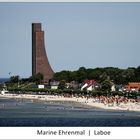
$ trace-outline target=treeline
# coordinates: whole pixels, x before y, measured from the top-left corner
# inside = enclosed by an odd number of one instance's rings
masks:
[[[93,68],[95,69],[90,68],[86,69],[85,67],[81,67],[76,71],[66,71],[56,72],[53,79],[57,81],[65,80],[67,82],[76,81],[80,83],[84,80],[88,79],[89,80],[93,79],[99,81],[97,82],[102,82],[106,80],[111,80],[116,84],[127,84],[129,82],[140,82],[140,66],[136,68],[132,67],[125,69],[121,69],[113,67],[97,68]]]
[[[24,82],[22,83],[29,82],[34,82],[38,84],[42,82],[40,81],[42,81],[44,76],[42,75],[44,74],[38,73],[34,75],[29,77],[30,78],[22,78],[21,80],[19,75],[11,76],[9,81],[5,83],[10,83],[8,82],[12,83],[15,83],[20,82],[20,83]]]

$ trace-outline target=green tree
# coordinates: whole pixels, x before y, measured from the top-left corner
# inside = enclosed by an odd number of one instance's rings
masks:
[[[70,72],[69,75],[69,82],[72,81],[78,81],[77,71],[72,71],[74,72]]]
[[[70,80],[70,73],[72,72],[68,71],[60,71],[62,72],[58,72],[54,74],[54,78],[53,79],[57,81],[66,80],[68,83]]]
[[[100,76],[100,82],[104,82],[104,81],[109,79],[109,77],[106,72],[103,72]]]
[[[101,83],[106,80],[111,80],[116,84],[120,84],[124,85],[131,81],[134,82],[140,82],[140,66],[136,68],[121,69],[114,67],[96,68],[94,69],[90,68],[86,69],[85,67],[81,67],[76,71],[64,71],[58,72],[54,74],[54,80],[58,81],[65,80],[67,82],[76,81],[80,83],[87,79],[93,79]]]
[[[111,91],[111,84],[109,80],[106,80],[102,82],[101,85],[103,91],[109,91],[107,92]]]
[[[92,68],[88,69],[87,70],[87,79],[91,80],[95,79],[99,81],[100,77],[101,73],[102,75],[102,70],[98,68],[94,69],[90,69]]]
[[[140,66],[139,66],[135,69],[135,73],[136,81],[139,82],[140,82]]]
[[[84,67],[80,67],[78,71],[77,72],[77,78],[79,79],[77,79],[79,83],[83,82],[83,80],[87,79],[87,75],[86,68]]]
[[[18,82],[20,77],[17,75],[15,76],[11,76],[10,78],[10,82],[13,83],[17,83]]]
[[[66,87],[66,81],[65,80],[61,80],[58,86],[59,89],[65,89]]]
[[[29,81],[34,82],[37,84],[40,84],[41,82],[44,78],[43,74],[39,73],[38,73],[34,75],[29,78]]]

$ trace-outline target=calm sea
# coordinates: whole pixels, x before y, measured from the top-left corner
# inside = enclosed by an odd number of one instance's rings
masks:
[[[3,83],[9,80],[9,78],[0,78],[0,83]]]
[[[115,111],[110,111],[94,108],[88,108],[84,106],[75,103],[61,102],[39,102],[39,101],[15,99],[0,98],[0,126],[140,126],[140,112]]]

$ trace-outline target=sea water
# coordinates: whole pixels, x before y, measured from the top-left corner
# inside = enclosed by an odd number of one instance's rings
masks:
[[[0,126],[140,126],[140,112],[120,111],[113,111],[84,106],[77,103],[69,102],[64,102],[44,101],[32,100],[22,99],[18,99],[0,98]]]
[[[0,78],[0,83],[4,83],[10,80],[9,78]]]

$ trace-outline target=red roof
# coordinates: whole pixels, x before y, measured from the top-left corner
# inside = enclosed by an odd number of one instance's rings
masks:
[[[84,80],[84,82],[82,83],[86,84],[87,82],[88,86],[90,85],[93,85],[97,83],[95,80]]]

